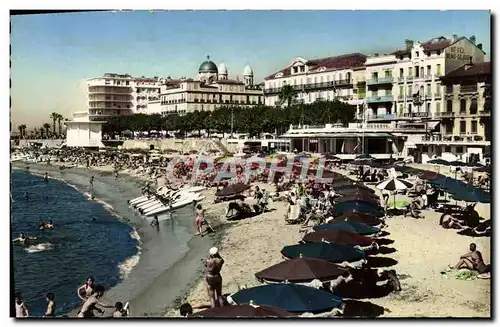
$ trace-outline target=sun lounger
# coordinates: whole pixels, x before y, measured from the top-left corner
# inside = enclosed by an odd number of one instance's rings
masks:
[[[285,220],[287,224],[296,224],[301,222],[301,216],[300,212],[301,212],[300,204],[292,204],[294,205],[289,205],[287,212],[285,216]]]

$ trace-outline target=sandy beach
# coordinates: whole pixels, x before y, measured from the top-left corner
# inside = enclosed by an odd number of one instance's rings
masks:
[[[450,264],[455,264],[461,255],[467,252],[470,242],[475,242],[483,255],[486,263],[490,263],[490,238],[461,236],[455,230],[446,230],[438,225],[440,213],[429,210],[423,212],[426,219],[404,218],[400,216],[386,219],[388,238],[395,242],[387,246],[397,251],[379,256],[391,258],[398,262],[389,269],[395,269],[402,283],[402,291],[382,298],[368,298],[360,300],[345,299],[346,306],[344,316],[358,317],[491,317],[490,280],[477,279],[470,281],[458,280],[453,277],[447,278],[440,273]],[[223,278],[223,293],[237,292],[239,287],[246,285],[248,287],[260,285],[254,276],[256,272],[283,261],[280,251],[286,245],[296,244],[301,238],[298,225],[286,225],[284,218],[285,204],[277,201],[274,205],[276,210],[248,219],[231,222],[227,221],[221,222],[225,232],[218,248],[225,261],[221,274]],[[185,300],[196,306],[210,303],[202,280],[189,292]],[[478,204],[476,208],[479,214],[486,219],[490,219],[490,205]],[[178,310],[172,309],[165,314],[170,317],[178,316]],[[209,211],[213,214],[220,212],[218,205],[209,207]],[[397,200],[410,200],[400,195]],[[264,188],[270,189],[269,185],[263,184]]]
[[[424,213],[425,219],[404,218],[400,216],[388,218],[386,230],[389,234],[386,238],[395,241],[387,247],[394,248],[395,252],[378,256],[392,258],[396,262],[389,268],[396,270],[402,285],[402,291],[382,298],[345,299],[344,317],[491,317],[490,280],[479,279],[466,281],[444,276],[440,273],[450,264],[455,264],[461,254],[466,253],[471,242],[476,243],[486,262],[490,264],[490,238],[476,238],[460,235],[456,231],[443,229],[438,223],[440,214],[427,209]],[[301,238],[300,225],[287,225],[284,220],[285,202],[273,202],[274,210],[252,218],[236,221],[229,221],[223,216],[228,202],[214,204],[215,189],[207,189],[201,193],[206,197],[201,203],[206,211],[206,216],[216,231],[204,237],[194,236],[195,230],[191,218],[181,224],[191,233],[187,251],[177,259],[175,263],[152,281],[141,292],[130,299],[133,316],[155,316],[178,317],[178,306],[184,302],[189,302],[194,306],[205,305],[209,303],[203,279],[203,261],[210,246],[218,246],[225,263],[221,273],[223,277],[223,293],[235,293],[242,286],[251,287],[261,284],[254,277],[254,273],[282,261],[281,249],[287,245],[296,244]],[[129,172],[123,172],[125,182],[136,190],[126,195],[131,198],[140,194],[139,189],[146,177]],[[98,170],[101,174],[95,179],[111,178],[112,167],[92,168],[93,174]],[[490,205],[478,204],[476,210],[485,219],[490,219]],[[43,170],[59,174],[59,167],[43,165]],[[270,184],[256,183],[262,188],[272,191]],[[410,200],[399,195],[398,200]],[[83,174],[84,169],[73,169]],[[164,184],[161,178],[159,184]],[[246,201],[251,204],[253,200]]]

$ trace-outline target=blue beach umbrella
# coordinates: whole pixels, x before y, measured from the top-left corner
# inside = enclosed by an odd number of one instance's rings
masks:
[[[353,232],[362,235],[372,235],[378,233],[380,230],[377,228],[362,223],[350,221],[339,221],[341,222],[336,222],[324,224],[317,226],[313,227],[313,230],[317,231],[322,230],[343,230]]]
[[[231,299],[238,304],[241,304],[253,302],[257,305],[262,305],[274,307],[291,312],[320,312],[330,310],[334,308],[339,308],[342,304],[342,298],[321,290],[306,286],[294,284],[273,284],[244,289],[232,295]]]
[[[281,250],[282,255],[290,259],[303,257],[320,259],[336,263],[340,263],[345,261],[350,262],[358,261],[365,258],[365,253],[362,251],[346,245],[331,243],[326,243],[309,243],[286,246]]]
[[[449,165],[449,162],[443,159],[433,159],[426,162],[429,164],[444,165]]]
[[[371,214],[377,217],[381,217],[385,215],[383,209],[376,205],[370,203],[357,201],[350,201],[346,202],[340,203],[335,204],[335,213],[338,215],[348,212],[358,212],[367,214]]]
[[[460,201],[470,202],[491,203],[491,197],[490,193],[474,187],[462,187],[464,188],[459,188],[452,193],[451,196],[454,199]]]

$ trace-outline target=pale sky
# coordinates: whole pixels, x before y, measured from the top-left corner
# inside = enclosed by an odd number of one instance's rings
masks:
[[[453,34],[469,37],[474,34],[489,57],[490,47],[490,12],[484,11],[325,11],[142,11],[116,13],[104,12],[12,16],[11,53],[11,113],[13,128],[23,123],[30,129],[51,121],[48,116],[55,111],[70,119],[73,112],[87,109],[85,79],[101,76],[105,73],[128,73],[134,76],[194,77],[200,64],[208,54],[215,63],[226,63],[231,78],[240,77],[246,63],[253,67],[256,82],[261,82],[264,77],[288,65],[292,58],[299,56],[309,59],[359,52],[366,54],[390,52],[403,47],[405,39],[424,41],[437,36],[449,37]]]

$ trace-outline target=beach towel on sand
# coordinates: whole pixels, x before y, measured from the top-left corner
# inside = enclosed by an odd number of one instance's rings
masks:
[[[448,276],[453,277],[456,279],[465,281],[469,281],[477,279],[487,279],[491,278],[489,273],[483,274],[479,274],[475,271],[472,271],[467,269],[453,270],[448,269],[440,273],[446,278],[448,278]]]

